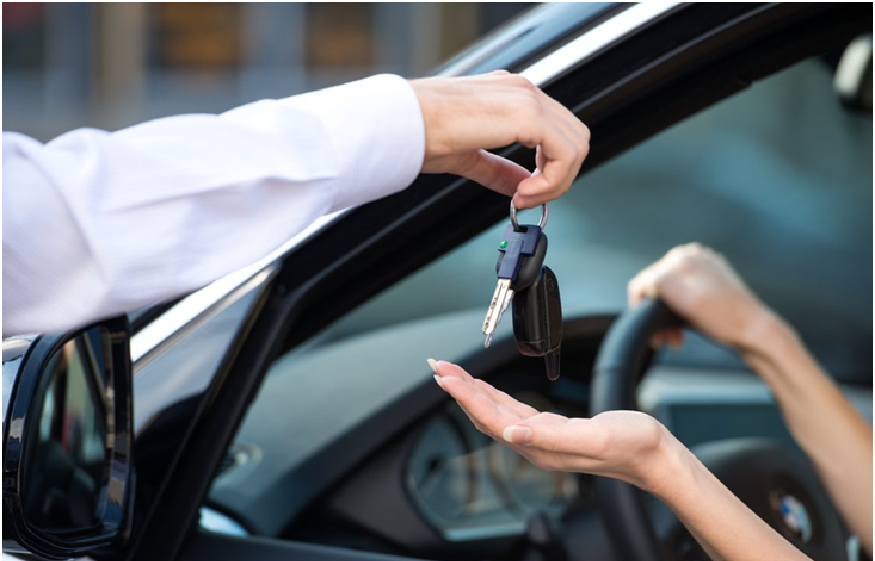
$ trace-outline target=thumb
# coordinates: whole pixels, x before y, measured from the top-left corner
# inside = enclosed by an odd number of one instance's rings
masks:
[[[543,412],[535,415],[524,421],[507,426],[504,430],[502,436],[508,443],[528,445],[533,444],[537,445],[543,442],[545,438],[552,438],[553,433],[551,429],[556,428],[560,429],[569,423],[569,419],[563,416],[547,412]]]
[[[503,435],[505,441],[551,452],[589,455],[593,453],[598,453],[604,445],[606,435],[594,425],[590,419],[568,419],[554,415],[553,419],[531,420],[513,424],[505,428]]]

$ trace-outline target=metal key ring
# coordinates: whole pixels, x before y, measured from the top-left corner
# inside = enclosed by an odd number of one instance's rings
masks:
[[[521,231],[517,219],[517,209],[511,200],[510,207],[510,215],[512,226],[515,231]],[[546,202],[541,205],[542,211],[542,215],[538,225],[543,231],[547,223],[548,217],[548,206]]]

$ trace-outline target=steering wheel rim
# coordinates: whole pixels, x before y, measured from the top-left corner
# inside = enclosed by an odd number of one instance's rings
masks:
[[[799,549],[816,559],[847,559],[847,552],[844,548],[846,533],[815,471],[800,452],[757,439],[719,441],[717,446],[703,447],[703,452],[712,454],[699,457],[736,495]],[[591,416],[610,410],[637,410],[637,387],[652,362],[654,352],[649,344],[653,335],[664,329],[685,327],[686,323],[661,300],[647,299],[638,306],[625,312],[612,325],[601,346],[594,371],[590,402]],[[597,477],[595,483],[600,509],[610,539],[619,559],[633,561],[669,561],[677,558],[657,536],[650,514],[645,493],[636,487],[615,479]],[[798,483],[800,492],[808,496],[812,516],[818,519],[819,543],[811,543],[793,539],[775,518],[775,513],[762,505],[758,495],[771,486],[776,476],[788,474]],[[750,478],[757,484],[737,483],[740,465],[754,473]],[[752,488],[756,488],[757,497],[749,496]],[[753,502],[761,503],[754,508]]]
[[[637,410],[636,390],[640,380],[652,361],[654,352],[649,343],[652,334],[667,328],[681,327],[685,324],[666,304],[658,300],[645,300],[637,307],[621,315],[612,325],[601,346],[593,375],[590,403],[590,416],[612,410]],[[599,477],[595,482],[600,508],[611,541],[620,560],[661,561],[672,559],[665,545],[658,539],[646,505],[646,494],[633,485],[614,479]]]

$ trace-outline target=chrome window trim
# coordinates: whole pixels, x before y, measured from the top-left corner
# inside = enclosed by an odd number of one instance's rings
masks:
[[[133,335],[131,342],[131,358],[135,365],[148,354],[188,327],[193,327],[194,320],[203,313],[213,308],[223,309],[221,301],[239,287],[251,280],[283,255],[346,214],[352,209],[346,209],[320,218],[271,254],[254,264],[230,274],[191,294]],[[680,5],[675,2],[644,2],[634,5],[612,17],[581,36],[532,64],[519,73],[541,88],[596,52]],[[451,69],[444,75],[452,75]]]
[[[521,74],[537,86],[542,87],[584,60],[614,42],[619,38],[641,27],[680,5],[676,2],[641,2],[621,12],[523,70]]]
[[[251,290],[261,284],[269,277],[269,267],[283,255],[315,234],[351,209],[346,209],[318,219],[279,248],[255,263],[231,273],[184,298],[177,304],[158,317],[131,337],[131,358],[134,366],[162,344],[187,328],[194,327],[195,320],[207,311],[218,312],[237,300],[229,297],[239,288],[247,284]]]

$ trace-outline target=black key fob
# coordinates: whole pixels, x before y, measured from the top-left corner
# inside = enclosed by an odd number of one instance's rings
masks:
[[[553,381],[559,377],[560,357],[560,350],[562,335],[562,320],[561,303],[558,282],[552,270],[547,266],[541,268],[541,273],[528,289],[515,293],[513,297],[513,328],[514,336],[519,352],[524,355],[545,357],[548,378]]]

